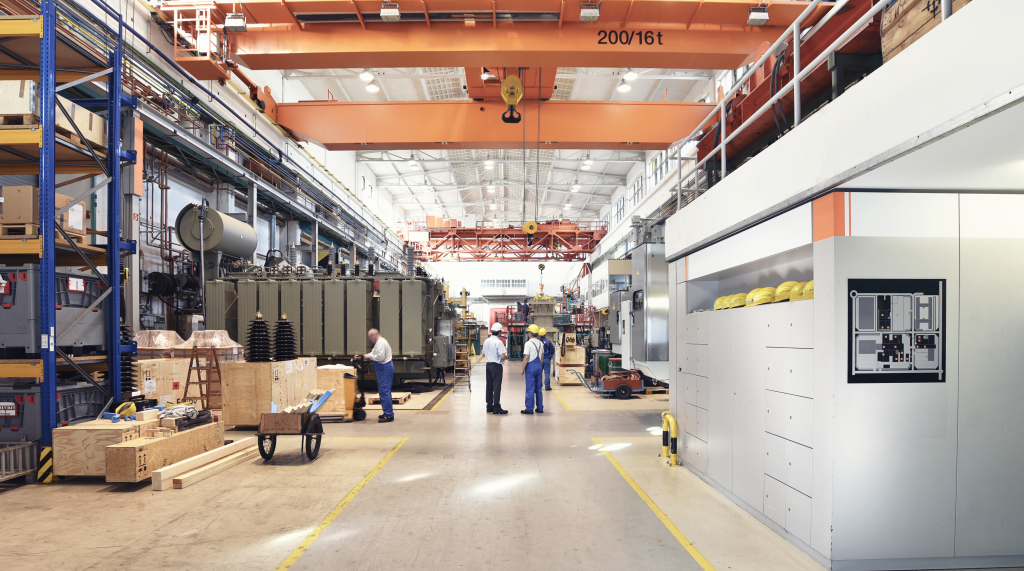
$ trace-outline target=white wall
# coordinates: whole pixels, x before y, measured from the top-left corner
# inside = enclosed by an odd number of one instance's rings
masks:
[[[1024,38],[1013,18],[1004,17],[1020,7],[1015,0],[989,0],[982,2],[972,2],[866,78],[735,171],[668,221],[667,254],[671,259],[698,242],[735,225],[831,179],[852,176],[851,170],[951,119],[1024,85]],[[949,81],[948,69],[969,69],[976,81]],[[964,38],[978,39],[965,45]],[[913,94],[933,94],[921,98]]]

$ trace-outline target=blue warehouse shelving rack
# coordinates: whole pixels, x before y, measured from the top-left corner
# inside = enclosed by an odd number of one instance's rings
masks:
[[[135,352],[134,343],[122,343],[120,323],[122,256],[135,254],[136,244],[121,240],[121,167],[135,162],[135,151],[124,152],[121,143],[122,113],[134,107],[134,100],[122,94],[123,22],[118,14],[98,4],[116,24],[102,40],[108,54],[105,63],[75,46],[75,42],[59,30],[60,22],[69,20],[64,8],[53,0],[41,0],[39,15],[0,17],[0,38],[4,39],[0,68],[0,78],[40,81],[39,125],[5,126],[0,131],[0,174],[32,174],[39,170],[39,235],[19,240],[0,240],[0,264],[39,263],[40,290],[39,294],[40,354],[37,358],[0,362],[5,377],[41,379],[40,408],[42,427],[38,472],[42,481],[48,480],[53,428],[57,426],[57,366],[76,371],[100,390],[106,400],[106,409],[121,400],[121,354]],[[69,357],[60,347],[61,331],[56,331],[55,267],[84,264],[99,278],[103,292],[83,313],[105,306],[107,331],[105,367],[107,383],[96,383],[78,358]],[[75,203],[105,189],[107,198],[107,244],[104,248],[75,243],[54,220],[55,178],[57,174],[94,175],[94,188],[76,198]],[[57,135],[55,121],[57,112],[69,117],[69,112],[57,98],[58,92],[87,83],[106,81],[106,98],[72,100],[78,105],[106,113],[108,130],[106,153],[93,147],[79,131],[76,137]],[[106,266],[108,271],[102,274],[97,266]]]

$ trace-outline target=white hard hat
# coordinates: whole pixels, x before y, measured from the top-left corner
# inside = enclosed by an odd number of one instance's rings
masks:
[[[499,322],[497,322],[492,325],[491,330],[493,332],[500,333],[502,330],[502,324]]]

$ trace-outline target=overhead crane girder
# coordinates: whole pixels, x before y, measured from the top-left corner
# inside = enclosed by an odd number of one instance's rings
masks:
[[[428,228],[429,242],[419,246],[416,255],[420,261],[459,260],[500,261],[526,261],[549,260],[576,261],[585,260],[587,255],[594,251],[598,243],[608,232],[604,226],[585,227],[565,220],[546,223],[540,223],[531,240],[522,228]]]
[[[399,0],[402,22],[380,22],[380,0],[247,0],[243,7],[249,20],[247,32],[227,33],[233,58],[252,69],[303,69],[357,67],[479,67],[491,65],[533,67],[631,67],[721,69],[738,68],[763,41],[774,41],[810,3],[804,0],[772,3],[768,27],[746,26],[748,9],[763,4],[763,0],[603,0],[599,22],[579,22],[580,3],[555,0]],[[160,6],[162,17],[171,22],[176,11],[184,19],[190,10],[209,10],[214,28],[223,23],[224,15],[237,10],[236,1],[167,0]],[[804,22],[813,25],[833,4],[825,1]]]
[[[506,107],[501,101],[366,102],[348,103],[329,101],[278,104],[278,122],[298,138],[313,140],[330,150],[472,149],[500,149],[522,147],[525,129],[527,145],[533,149],[537,144],[537,101],[523,101],[520,106],[524,124],[504,124],[499,117]],[[713,110],[714,104],[690,102],[609,102],[549,101],[541,103],[540,146],[545,149],[604,149],[657,150],[664,149],[694,129]]]

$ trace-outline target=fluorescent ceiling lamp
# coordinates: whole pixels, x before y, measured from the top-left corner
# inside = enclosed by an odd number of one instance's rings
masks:
[[[491,193],[495,192],[496,188],[495,185],[492,184],[487,186],[487,190],[490,194]]]
[[[628,68],[625,73],[623,77],[626,81],[632,81],[638,78],[638,73],[633,70],[632,68]]]
[[[386,2],[382,4],[380,14],[382,22],[393,23],[400,22],[401,18],[399,8],[399,4],[395,3]]]
[[[492,167],[494,166],[494,162],[492,159],[488,158],[484,163],[486,167]]]
[[[497,205],[495,204],[491,204],[490,206],[490,210],[495,210],[497,209]]]
[[[580,189],[581,188],[579,184],[575,184],[575,182],[571,187],[571,192],[578,192]]]
[[[769,19],[768,11],[766,6],[758,6],[756,7],[751,7],[748,12],[748,16],[747,25],[752,26],[763,26],[767,24]]]
[[[359,78],[367,82],[371,81],[373,79],[373,75],[368,69],[364,69],[359,75]]]
[[[580,13],[580,22],[597,22],[600,16],[599,9],[599,3],[582,3]]]
[[[583,163],[585,166],[589,166],[593,164],[593,160],[591,158],[590,160],[589,154],[586,159],[585,159]]]
[[[629,91],[631,90],[631,86],[623,80],[621,80],[617,86],[617,88],[616,86],[617,91],[624,93]]]
[[[414,168],[418,168],[419,166],[415,160],[413,159],[411,159],[408,163],[409,166]]]
[[[583,170],[590,170],[591,166],[585,163],[580,167],[582,171]]]
[[[367,91],[372,93],[376,93],[381,89],[375,80],[371,80],[366,86]]]

